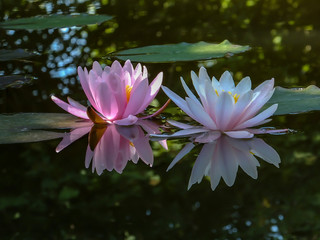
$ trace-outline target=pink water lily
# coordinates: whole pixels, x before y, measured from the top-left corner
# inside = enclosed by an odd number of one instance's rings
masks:
[[[87,125],[73,129],[70,133],[66,133],[62,140],[57,147],[55,151],[59,152],[83,136],[89,133],[89,143],[87,147],[85,159],[85,165],[87,169],[92,162],[92,172],[96,171],[100,176],[104,170],[110,171],[114,170],[121,174],[128,161],[136,163],[138,162],[139,158],[146,164],[152,166],[154,158],[149,141],[149,136],[144,133],[145,130],[148,133],[160,133],[158,124],[148,120],[138,120],[135,125],[127,126],[122,126],[114,124],[104,125],[95,125],[87,121]],[[167,144],[165,140],[158,142],[167,150]]]
[[[222,133],[234,138],[251,138],[257,133],[270,133],[287,131],[286,129],[280,130],[274,130],[268,131],[264,129],[260,130],[250,128],[269,122],[269,117],[273,115],[276,110],[278,105],[274,104],[265,110],[259,113],[261,109],[274,93],[274,79],[265,81],[253,90],[251,90],[251,81],[249,77],[243,78],[236,86],[230,73],[227,71],[223,73],[219,81],[214,76],[211,80],[205,68],[201,66],[198,77],[192,70],[191,74],[193,85],[200,99],[196,97],[186,84],[182,77],[181,79],[182,85],[188,96],[184,99],[166,87],[162,87],[164,91],[171,100],[187,114],[203,126],[193,126],[172,121],[173,125],[183,129],[173,135],[173,137],[186,136],[192,134],[215,130],[217,133],[211,140],[218,137]]]
[[[114,61],[111,67],[106,66],[103,70],[98,62],[93,62],[93,69],[89,71],[85,68],[78,67],[78,73],[81,85],[93,109],[102,120],[107,123],[114,123],[120,125],[133,125],[138,119],[137,115],[143,112],[155,97],[159,90],[162,83],[163,73],[159,73],[153,81],[149,85],[148,80],[148,73],[146,67],[139,64],[134,69],[129,59],[127,60],[122,68],[121,64],[117,61]],[[68,103],[65,102],[54,96],[51,97],[55,103],[66,111],[78,117],[92,120],[87,113],[87,107],[84,106],[70,98],[68,98]],[[141,118],[147,118],[156,114],[143,117]]]

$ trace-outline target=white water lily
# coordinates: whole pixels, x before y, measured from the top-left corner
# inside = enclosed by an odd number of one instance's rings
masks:
[[[206,139],[201,139],[204,144],[196,160],[189,180],[188,189],[195,183],[201,183],[203,176],[209,176],[212,190],[214,190],[219,184],[221,177],[227,185],[231,186],[234,184],[239,166],[243,171],[254,179],[257,179],[258,175],[257,169],[260,165],[256,157],[257,157],[279,168],[280,158],[277,152],[269,145],[259,138],[243,139],[237,139],[222,135],[222,136],[213,141],[206,142]],[[179,161],[193,149],[195,145],[191,142],[185,145],[168,167],[167,171],[169,170]]]
[[[230,73],[227,71],[223,73],[219,81],[214,76],[211,80],[205,68],[201,66],[198,77],[192,70],[191,75],[193,85],[200,99],[194,95],[181,76],[182,85],[188,96],[184,99],[179,96],[168,88],[163,86],[163,90],[171,100],[189,116],[202,125],[201,127],[184,124],[173,121],[169,122],[183,130],[171,135],[172,137],[185,136],[208,131],[218,131],[211,141],[217,138],[223,133],[234,138],[251,138],[258,133],[283,132],[288,130],[273,130],[269,131],[264,129],[249,129],[251,128],[271,121],[269,117],[273,115],[276,110],[278,105],[274,104],[265,110],[259,113],[261,109],[274,93],[274,79],[265,81],[253,90],[251,88],[251,81],[249,77],[243,78],[236,86]]]

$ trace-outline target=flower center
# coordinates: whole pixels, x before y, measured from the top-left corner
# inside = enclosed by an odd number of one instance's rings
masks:
[[[133,86],[126,85],[126,90],[125,88],[126,92],[126,96],[127,102],[128,103],[130,98],[132,87]]]
[[[238,100],[240,96],[241,95],[237,94],[232,95],[232,92],[230,91],[227,92],[232,96],[233,96],[233,97],[235,101],[236,104]],[[219,94],[217,90],[215,90],[215,92],[217,95],[218,97],[219,95]],[[223,92],[225,91],[223,90],[222,90]]]

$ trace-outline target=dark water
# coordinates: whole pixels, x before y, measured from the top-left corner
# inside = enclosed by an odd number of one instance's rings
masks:
[[[319,112],[273,117],[272,127],[296,129],[298,133],[279,136],[263,136],[264,140],[278,152],[281,158],[280,169],[262,161],[258,171],[259,179],[253,180],[240,169],[234,185],[230,188],[221,180],[216,190],[212,192],[208,178],[186,190],[192,167],[201,147],[197,147],[170,171],[166,172],[167,167],[186,142],[179,140],[168,141],[169,151],[163,149],[156,143],[152,143],[155,158],[152,169],[140,161],[136,164],[129,162],[121,175],[116,172],[105,172],[100,176],[85,167],[84,159],[88,142],[86,136],[57,154],[55,149],[60,140],[55,140],[37,143],[0,145],[0,158],[0,224],[1,239],[234,239],[320,239],[320,217],[319,160],[320,130],[318,126]],[[16,1],[0,0],[0,20],[49,14],[91,13],[115,15],[113,20],[97,25],[76,28],[35,31],[12,31],[0,29],[0,49],[20,48],[38,52],[37,56],[27,60],[1,62],[0,75],[22,74],[37,78],[33,82],[20,88],[8,88],[0,92],[0,113],[35,112],[64,112],[49,99],[51,93],[64,98],[68,95],[79,101],[85,99],[76,75],[76,66],[91,67],[93,60],[109,65],[113,59],[104,58],[109,52],[135,47],[158,44],[201,41],[220,42],[227,39],[233,43],[252,46],[251,51],[233,57],[203,62],[196,62],[161,64],[145,64],[153,78],[162,70],[164,74],[164,84],[182,95],[179,77],[183,76],[190,85],[190,70],[198,71],[200,66],[206,66],[209,74],[218,77],[226,70],[231,71],[237,81],[246,76],[250,76],[255,86],[267,79],[274,77],[277,85],[285,87],[305,87],[312,84],[319,85],[320,74],[319,67],[320,6],[317,1],[288,0],[284,1],[263,0],[229,1],[204,0],[200,1],[123,1]],[[167,99],[162,91],[157,98],[163,104]],[[172,111],[163,115],[170,118],[172,113],[178,114],[172,103]]]

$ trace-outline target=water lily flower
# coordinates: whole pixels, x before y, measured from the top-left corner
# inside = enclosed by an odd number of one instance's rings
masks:
[[[139,119],[137,115],[143,112],[155,97],[159,90],[162,83],[163,75],[161,71],[149,85],[147,68],[138,63],[135,70],[129,60],[127,60],[122,68],[118,61],[114,61],[110,68],[108,65],[103,70],[98,62],[93,62],[93,69],[89,71],[85,68],[78,67],[78,73],[81,85],[91,105],[91,114],[88,115],[87,108],[69,97],[67,103],[54,96],[51,97],[54,102],[66,111],[78,117],[95,121],[97,119],[103,123],[112,123],[120,125],[130,125],[135,123]],[[162,111],[166,105],[154,114],[139,118],[144,119],[155,115]]]
[[[89,141],[86,152],[85,163],[87,169],[92,161],[92,172],[96,171],[99,176],[105,170],[111,171],[114,170],[121,174],[128,161],[131,161],[137,163],[139,159],[148,165],[152,166],[154,158],[151,147],[149,143],[149,136],[144,133],[145,130],[148,133],[160,133],[158,125],[152,121],[146,120],[138,120],[136,124],[129,126],[122,126],[114,124],[104,125],[98,125],[90,123],[86,126],[84,126],[74,129],[69,133],[65,134],[62,140],[57,147],[55,151],[59,152],[81,137],[89,133]],[[158,142],[167,150],[167,144],[165,140]]]
[[[206,142],[204,138],[201,142],[205,142],[193,166],[191,175],[189,180],[188,189],[190,189],[193,184],[201,182],[204,176],[209,176],[212,190],[214,190],[219,184],[221,177],[227,185],[230,186],[234,185],[239,165],[243,170],[243,171],[255,180],[258,176],[257,167],[260,166],[259,161],[255,158],[257,157],[279,168],[280,158],[277,152],[269,145],[259,138],[241,139],[232,138],[226,135],[221,135],[220,137],[213,141]],[[168,167],[167,171],[169,170],[179,161],[194,148],[195,144],[191,142],[186,144],[184,148],[180,151]]]
[[[270,133],[287,131],[286,129],[282,130],[250,129],[253,127],[266,123],[270,121],[269,117],[273,115],[276,110],[278,105],[274,104],[260,113],[259,112],[264,105],[271,97],[274,91],[274,79],[265,81],[253,90],[251,88],[251,81],[249,77],[243,78],[236,86],[230,73],[227,71],[223,73],[219,81],[214,77],[210,79],[205,68],[201,66],[198,77],[192,70],[191,74],[193,85],[200,99],[196,97],[186,84],[182,77],[181,79],[182,85],[188,96],[184,99],[179,96],[168,88],[163,86],[164,91],[170,99],[188,115],[203,126],[194,126],[173,121],[169,122],[183,130],[171,135],[174,137],[184,136],[216,130],[216,135],[210,135],[213,140],[219,137],[222,133],[234,138],[252,138],[254,134],[263,133]]]

